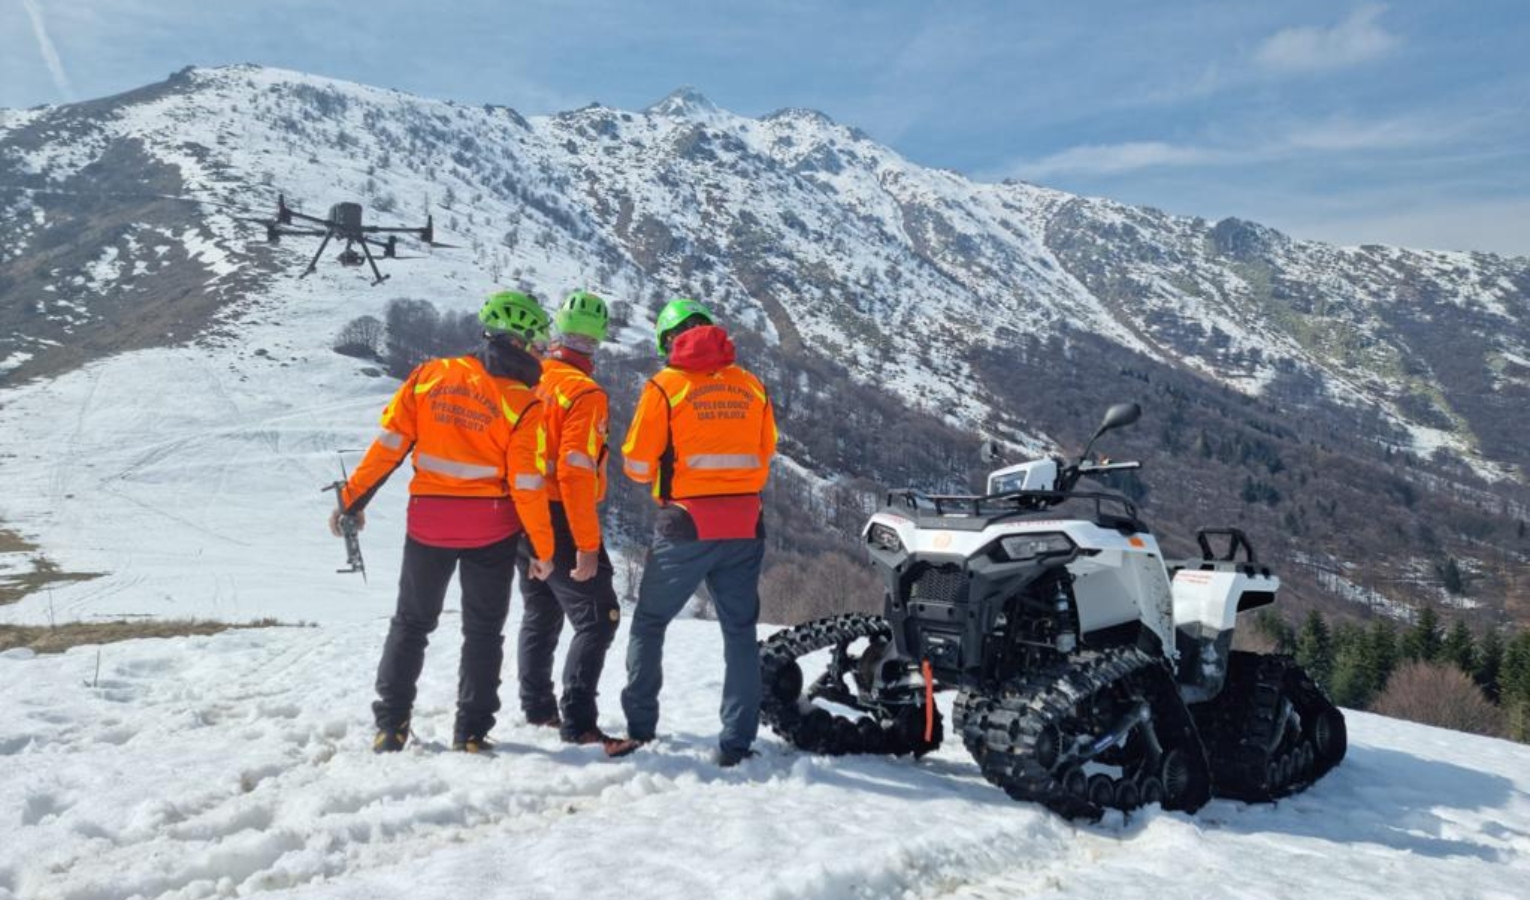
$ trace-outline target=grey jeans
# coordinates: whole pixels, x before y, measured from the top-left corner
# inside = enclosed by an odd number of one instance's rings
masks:
[[[660,533],[650,551],[632,620],[627,651],[628,683],[621,696],[630,736],[642,740],[654,738],[659,716],[659,694],[663,683],[662,658],[666,628],[704,580],[712,596],[724,641],[725,674],[720,714],[722,729],[718,744],[724,751],[741,752],[750,749],[758,730],[761,684],[760,662],[756,630],[759,611],[758,583],[764,555],[764,541],[758,538],[725,540],[671,540]]]

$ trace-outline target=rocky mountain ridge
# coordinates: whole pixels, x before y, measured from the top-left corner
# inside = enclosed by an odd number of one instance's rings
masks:
[[[270,215],[277,192],[316,211],[345,198],[365,204],[369,221],[413,223],[432,213],[443,239],[463,246],[410,263],[452,287],[432,301],[467,308],[484,285],[522,283],[550,296],[584,284],[618,301],[626,360],[640,370],[656,303],[675,292],[699,296],[721,308],[801,426],[785,446],[808,491],[907,483],[968,486],[977,466],[957,446],[981,431],[1036,453],[1078,444],[1106,403],[1136,395],[1151,409],[1143,431],[1123,446],[1162,456],[1148,510],[1181,527],[1205,517],[1240,520],[1285,557],[1314,560],[1292,583],[1311,599],[1397,594],[1517,617],[1521,605],[1530,435],[1521,414],[1530,404],[1530,259],[1372,247],[1340,248],[1293,239],[1252,222],[1187,218],[1022,183],[988,184],[920,166],[817,112],[789,108],[758,119],[731,114],[686,88],[638,113],[596,105],[551,116],[523,116],[508,107],[471,107],[268,68],[185,69],[162,84],[86,104],[0,113],[0,385],[47,378],[104,354],[191,340],[228,348],[243,320],[275,313],[310,247],[291,241],[268,247],[250,218]],[[1475,579],[1476,600],[1447,596],[1428,573],[1453,558]],[[342,316],[360,282],[308,299]],[[1354,468],[1348,486],[1327,485],[1344,467]]]

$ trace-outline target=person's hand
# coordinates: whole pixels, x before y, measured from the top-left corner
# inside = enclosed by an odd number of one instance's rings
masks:
[[[554,572],[554,565],[551,560],[533,559],[528,566],[528,574],[531,579],[541,581],[545,580]]]
[[[599,549],[591,551],[580,550],[576,552],[576,567],[569,573],[573,581],[580,582],[588,581],[596,575],[599,561]]]
[[[328,522],[329,529],[334,537],[343,537],[343,532],[340,525],[341,511],[337,506],[330,514]],[[352,515],[352,517],[356,531],[359,532],[364,529],[366,520],[364,510],[359,510]]]

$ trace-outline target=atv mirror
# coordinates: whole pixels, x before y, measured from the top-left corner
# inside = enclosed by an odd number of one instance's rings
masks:
[[[993,464],[1005,462],[1005,458],[1000,445],[998,441],[994,439],[988,439],[982,443],[979,454],[981,461],[987,464]]]
[[[1135,403],[1113,405],[1107,411],[1100,426],[1090,439],[1084,451],[1079,457],[1081,461],[1087,459],[1093,444],[1101,435],[1110,430],[1132,424],[1139,419],[1141,412],[1140,406]]]
[[[1108,409],[1102,422],[1096,434],[1101,434],[1106,431],[1132,424],[1139,419],[1141,412],[1140,406],[1135,403],[1113,405]]]

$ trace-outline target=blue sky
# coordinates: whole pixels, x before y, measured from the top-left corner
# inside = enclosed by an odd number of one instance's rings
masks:
[[[1086,1],[851,0],[466,2],[282,0],[5,0],[0,5],[0,108],[98,97],[156,81],[182,66],[252,62],[301,70],[467,102],[501,102],[533,115],[599,103],[639,109],[686,83],[734,112],[757,116],[788,105],[820,109],[918,161],[990,181],[1009,177],[1210,218],[1234,215],[1271,224],[1298,236],[1348,243],[1377,242],[1530,255],[1530,7],[1522,0],[1258,3],[1235,0]]]

